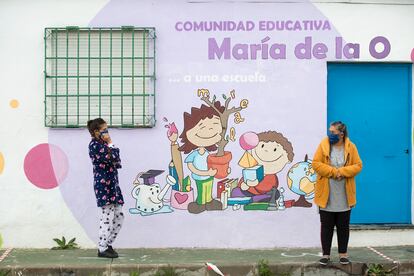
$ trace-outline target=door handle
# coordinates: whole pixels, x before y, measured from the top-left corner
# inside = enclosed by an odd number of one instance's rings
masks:
[[[409,149],[404,150],[405,153],[408,154],[409,153]]]

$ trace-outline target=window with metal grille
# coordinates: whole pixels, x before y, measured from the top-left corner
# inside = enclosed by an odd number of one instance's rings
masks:
[[[44,37],[45,43],[45,127],[85,127],[88,120],[98,117],[103,118],[110,127],[123,127],[127,128],[146,127],[155,126],[155,28],[128,27],[115,28],[80,28],[76,27],[56,28],[46,28]]]

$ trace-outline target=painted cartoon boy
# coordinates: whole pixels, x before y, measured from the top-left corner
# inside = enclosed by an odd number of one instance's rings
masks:
[[[258,164],[263,166],[264,172],[264,176],[260,183],[257,179],[252,181],[241,178],[236,188],[232,192],[232,197],[242,197],[247,196],[252,197],[253,202],[268,202],[271,197],[271,192],[274,188],[276,192],[276,200],[279,196],[279,192],[277,190],[278,184],[278,179],[277,175],[287,164],[292,162],[294,156],[292,144],[280,133],[273,131],[258,133],[259,142],[257,146],[252,149],[252,156],[257,160]]]

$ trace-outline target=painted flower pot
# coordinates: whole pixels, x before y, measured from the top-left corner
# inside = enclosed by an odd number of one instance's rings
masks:
[[[209,169],[217,169],[217,173],[214,177],[218,179],[222,179],[227,177],[229,173],[228,171],[229,169],[229,164],[232,159],[232,155],[231,152],[226,151],[223,156],[216,156],[216,154],[210,154],[207,159]]]
[[[187,210],[188,208],[188,204],[194,201],[194,192],[192,188],[191,189],[189,192],[183,192],[175,190],[172,190],[171,195],[171,200],[170,200],[172,208],[183,210]]]

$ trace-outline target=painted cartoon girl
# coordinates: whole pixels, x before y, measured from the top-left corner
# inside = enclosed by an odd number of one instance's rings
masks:
[[[213,182],[214,176],[218,171],[215,169],[209,169],[207,163],[207,158],[210,152],[217,149],[217,144],[221,139],[222,126],[219,115],[213,108],[202,104],[200,108],[193,107],[190,114],[186,112],[184,114],[184,129],[180,136],[182,144],[182,146],[178,149],[186,154],[190,153],[184,161],[187,165],[192,174],[192,177],[195,181],[197,188],[197,196],[196,201],[189,204],[188,209],[189,213],[197,214],[205,211],[218,210],[222,210],[222,203],[212,198]],[[225,108],[217,101],[214,106],[222,112]]]

